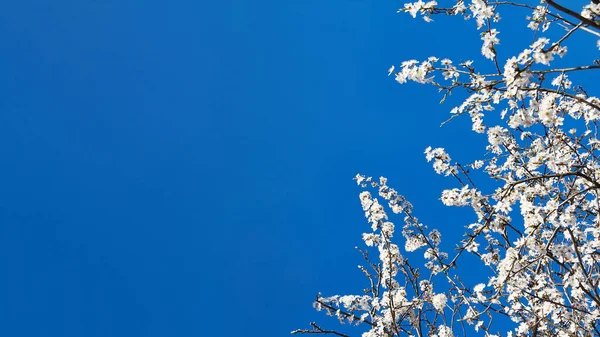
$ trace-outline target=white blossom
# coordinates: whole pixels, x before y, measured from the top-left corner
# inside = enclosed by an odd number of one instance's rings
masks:
[[[443,311],[445,307],[447,302],[447,298],[445,294],[441,293],[433,296],[432,301],[432,303],[434,307],[437,311]]]
[[[494,46],[500,42],[497,36],[499,32],[495,29],[491,29],[491,30],[484,32],[482,36],[483,44],[481,49],[482,55],[488,59],[494,59],[496,55],[495,51]]]
[[[597,292],[600,281],[600,158],[600,100],[596,86],[584,88],[586,81],[594,83],[600,63],[593,54],[573,57],[573,36],[578,36],[576,43],[599,48],[600,4],[590,1],[580,6],[566,1],[561,3],[569,12],[547,1],[523,2],[492,2],[484,0],[457,0],[447,4],[420,1],[405,3],[401,11],[430,22],[435,15],[445,15],[442,35],[449,40],[453,36],[448,22],[457,17],[473,21],[482,42],[480,55],[460,55],[460,61],[438,56],[404,61],[388,70],[398,83],[413,82],[435,87],[443,94],[442,103],[452,94],[457,103],[450,110],[449,121],[464,117],[480,143],[474,142],[452,159],[443,147],[426,147],[424,156],[436,173],[448,177],[448,184],[438,190],[443,205],[468,208],[472,218],[447,216],[442,222],[426,224],[431,210],[421,204],[414,206],[382,177],[378,179],[358,174],[354,179],[361,190],[359,198],[367,223],[360,252],[367,263],[359,267],[368,282],[362,295],[318,296],[314,307],[346,323],[366,325],[364,337],[414,336],[451,337],[470,333],[488,337],[499,336],[574,337],[600,336],[600,297]],[[517,36],[503,33],[503,45],[499,39],[500,29],[517,16],[506,15],[509,10],[524,11],[525,21],[508,23],[531,33]],[[459,43],[480,43],[478,37],[462,34]],[[459,230],[464,236],[455,241],[444,233]],[[507,319],[496,320],[494,315],[506,315]],[[401,178],[415,179],[416,173]],[[428,218],[417,218],[420,211]]]

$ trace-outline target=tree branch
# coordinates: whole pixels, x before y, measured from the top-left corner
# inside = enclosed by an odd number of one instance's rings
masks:
[[[315,322],[311,322],[310,325],[314,328],[310,330],[308,329],[299,329],[292,331],[291,330],[291,334],[332,334],[343,337],[349,337],[351,336],[332,330],[327,330],[323,329],[316,324]]]
[[[587,25],[595,28],[596,29],[600,30],[600,25],[597,23],[580,15],[579,13],[574,12],[574,11],[559,4],[552,0],[546,0],[547,3],[554,8],[566,14],[576,18]]]

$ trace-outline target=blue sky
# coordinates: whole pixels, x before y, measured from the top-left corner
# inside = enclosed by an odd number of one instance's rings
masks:
[[[411,199],[423,221],[450,233],[467,223],[450,217],[469,213],[444,208],[438,200],[441,189],[455,183],[435,175],[422,152],[427,145],[445,146],[459,159],[468,155],[471,141],[484,139],[470,133],[466,119],[439,129],[452,105],[439,106],[435,89],[414,85],[400,86],[385,75],[388,67],[405,59],[438,56],[464,60],[479,53],[479,38],[471,23],[451,21],[464,36],[444,33],[444,27],[426,25],[395,13],[401,2],[357,0],[224,1],[136,1],[132,0],[26,1],[7,2],[0,13],[0,156],[0,334],[8,336],[280,336],[322,317],[310,308],[315,293],[359,293],[365,284],[356,266],[361,259],[352,247],[360,243],[360,234],[367,229],[358,200],[359,190],[351,179],[357,172],[390,177],[390,183]]]

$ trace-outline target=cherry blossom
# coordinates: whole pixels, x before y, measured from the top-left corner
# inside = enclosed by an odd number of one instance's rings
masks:
[[[408,60],[388,69],[399,84],[414,82],[435,87],[443,94],[442,102],[455,91],[464,92],[464,101],[449,109],[449,122],[456,118],[469,118],[472,131],[482,135],[482,156],[475,156],[465,163],[456,163],[445,149],[436,144],[425,149],[425,160],[431,163],[434,172],[454,180],[456,187],[441,191],[440,202],[447,206],[470,208],[475,216],[464,227],[462,240],[455,242],[442,241],[442,233],[417,219],[418,209],[387,183],[387,179],[358,174],[354,179],[361,190],[359,199],[370,230],[362,235],[365,248],[358,248],[366,264],[358,267],[365,274],[367,287],[361,295],[316,296],[314,307],[338,318],[340,322],[361,326],[356,333],[364,337],[403,336],[428,337],[477,336],[533,336],[600,336],[600,142],[599,138],[600,98],[577,82],[587,74],[595,80],[600,66],[600,56],[570,58],[568,44],[576,33],[591,46],[600,48],[600,4],[596,0],[576,6],[574,2],[549,0],[529,2],[474,0],[420,1],[404,4],[400,11],[429,22],[438,14],[473,21],[477,45],[481,44],[481,55],[464,55],[467,61],[433,57],[422,60]],[[532,31],[532,36],[524,36],[518,51],[503,50],[500,39],[499,19],[513,12],[522,13],[522,25]],[[463,268],[477,260],[488,272],[471,285],[474,276]],[[313,323],[311,329],[298,329],[292,333],[324,333],[349,336]]]

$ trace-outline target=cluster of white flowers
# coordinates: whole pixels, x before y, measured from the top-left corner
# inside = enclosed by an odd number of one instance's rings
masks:
[[[441,293],[434,296],[433,295],[432,302],[432,303],[434,307],[436,310],[441,312],[443,311],[445,307],[447,302],[447,298],[445,294]]]
[[[476,20],[477,25],[478,29],[482,28],[487,20],[495,16],[495,12],[492,6],[487,4],[487,1],[483,0],[473,0],[469,7],[471,11],[473,16]],[[464,1],[457,1],[460,3],[464,3]],[[464,6],[462,5],[457,5],[458,6]]]
[[[433,15],[451,15],[474,20],[482,41],[482,61],[489,62],[496,71],[478,72],[472,60],[456,64],[450,59],[431,57],[423,61],[410,60],[388,70],[398,83],[414,82],[435,86],[446,96],[460,88],[467,93],[464,100],[451,110],[451,119],[464,115],[471,119],[472,130],[484,136],[484,156],[471,159],[469,166],[453,162],[444,148],[426,148],[425,155],[436,173],[455,178],[459,186],[442,191],[440,199],[444,205],[470,207],[478,220],[469,220],[462,239],[451,256],[441,250],[441,233],[424,225],[414,214],[412,204],[387,184],[387,179],[356,175],[355,180],[361,188],[360,201],[372,231],[362,234],[367,251],[361,251],[368,263],[361,268],[371,285],[361,296],[318,297],[315,306],[344,321],[369,325],[362,337],[412,336],[453,337],[458,331],[449,321],[455,319],[472,326],[473,330],[488,337],[600,336],[600,138],[600,99],[576,83],[588,71],[600,71],[600,60],[578,63],[585,58],[570,60],[565,56],[570,37],[580,32],[597,39],[600,35],[600,4],[591,1],[579,10],[567,9],[551,0],[535,3],[497,2],[482,0],[456,0],[450,6],[420,1],[405,4],[401,10],[414,18],[419,14],[428,22]],[[500,19],[499,10],[508,9],[529,11],[525,25],[535,33],[523,43],[523,49],[504,60],[500,59],[499,30],[495,23]],[[470,276],[467,283],[463,278],[463,258],[467,254],[480,261],[490,272]],[[403,225],[395,226],[385,209],[403,217]],[[497,323],[492,317],[497,314],[507,316],[513,324]],[[394,244],[396,228],[401,230],[403,245]],[[416,260],[425,266],[425,271],[411,264],[417,251]],[[564,57],[560,64],[574,63],[556,68],[555,57]],[[490,184],[479,184],[487,176]]]
[[[499,32],[495,29],[491,29],[491,30],[484,32],[482,35],[483,44],[481,49],[482,55],[488,59],[492,60],[495,58],[496,54],[494,46],[500,42],[497,36]]]
[[[438,61],[436,60],[438,59],[433,57],[428,60],[420,63],[415,60],[413,60],[402,62],[401,66],[402,70],[396,73],[395,78],[397,82],[401,83],[405,83],[410,80],[419,83],[427,83],[432,81],[434,77],[427,77],[429,73],[433,68],[432,62]]]
[[[600,16],[600,3],[591,3],[584,6],[581,12],[581,15],[585,18],[593,20],[599,18]]]
[[[454,335],[452,331],[452,328],[444,325],[440,325],[437,329],[437,330],[436,334],[433,334],[432,337],[454,337]]]
[[[447,176],[449,175],[456,174],[457,170],[456,166],[451,165],[450,162],[451,158],[445,151],[443,148],[437,148],[433,149],[429,146],[425,151],[427,161],[429,162],[433,160],[433,166],[435,171],[439,174],[443,174]]]
[[[541,31],[545,32],[550,27],[551,21],[548,21],[546,16],[548,12],[546,6],[537,5],[534,10],[531,17],[527,16],[527,20],[531,20],[527,26],[527,27],[537,32],[540,28],[540,23],[542,26]]]
[[[465,206],[475,204],[475,208],[481,197],[480,192],[474,189],[468,188],[470,186],[466,185],[459,189],[458,188],[443,190],[441,200],[446,206]]]
[[[422,2],[424,1],[420,0],[412,3],[406,3],[403,8],[398,11],[405,11],[409,13],[415,19],[418,13],[422,14],[424,20],[428,22],[432,21],[429,15],[432,9],[434,9],[437,4],[437,1]]]

